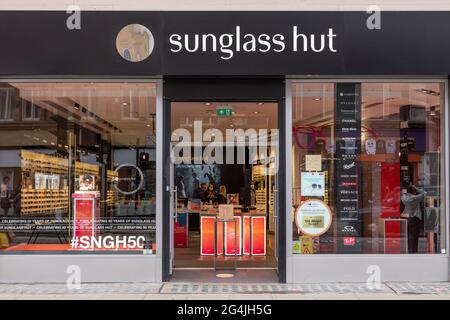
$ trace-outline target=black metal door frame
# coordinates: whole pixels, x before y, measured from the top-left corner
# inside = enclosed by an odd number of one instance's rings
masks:
[[[163,132],[163,206],[162,269],[163,281],[170,281],[170,214],[170,166],[171,102],[274,102],[278,105],[279,149],[279,164],[278,173],[279,177],[278,225],[276,232],[278,249],[278,278],[281,283],[286,283],[286,221],[287,217],[286,192],[286,170],[285,165],[286,161],[285,112],[285,82],[283,77],[277,78],[260,78],[256,79],[236,78],[216,78],[212,79],[200,78],[177,78],[165,79],[163,83],[163,121],[164,125]]]

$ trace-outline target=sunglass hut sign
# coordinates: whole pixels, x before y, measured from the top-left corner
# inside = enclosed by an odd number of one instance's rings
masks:
[[[325,53],[337,53],[336,43],[337,35],[333,28],[328,28],[328,31],[324,33],[303,33],[298,26],[293,26],[290,34],[283,34],[279,33],[271,34],[263,33],[259,34],[247,33],[243,32],[240,26],[236,26],[231,33],[216,34],[210,33],[201,34],[197,33],[193,34],[184,34],[174,33],[169,35],[170,51],[175,54],[204,53],[216,53],[219,58],[223,60],[229,60],[234,58],[237,53],[243,53],[247,54],[256,53],[280,53],[290,51],[297,53]]]

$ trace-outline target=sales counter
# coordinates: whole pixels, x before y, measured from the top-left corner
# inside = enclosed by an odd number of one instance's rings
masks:
[[[266,213],[260,212],[243,213],[238,209],[234,211],[234,219],[223,222],[218,218],[218,212],[214,210],[206,210],[200,212],[200,234],[201,238],[200,251],[201,255],[215,255],[214,243],[217,238],[217,255],[232,255],[266,255]]]

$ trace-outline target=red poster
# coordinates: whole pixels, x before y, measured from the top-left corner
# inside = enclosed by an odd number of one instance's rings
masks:
[[[252,255],[265,255],[266,253],[266,217],[264,216],[259,217],[255,216],[253,217],[252,218]]]
[[[200,224],[201,232],[201,255],[214,255],[214,247],[215,237],[214,230],[215,216],[202,216]],[[223,234],[222,227],[223,229],[222,223],[218,222],[217,225],[217,254],[219,255],[223,254]]]
[[[225,249],[225,254],[228,255],[240,255],[241,253],[241,217],[239,216],[235,216],[236,222],[226,222],[225,225],[226,238]],[[235,228],[237,228],[236,232]]]
[[[243,219],[243,251],[244,255],[250,255],[251,238],[251,220],[250,216],[244,216]]]
[[[74,198],[75,203],[74,222],[74,236],[80,238],[78,237],[86,236],[91,237],[95,235],[94,225],[94,221],[95,199]]]
[[[387,163],[383,162],[381,165],[381,208],[382,206],[381,218],[400,217],[400,163]]]
[[[187,233],[187,225],[181,225],[178,221],[174,223],[174,246],[176,247],[183,248],[187,247],[187,238],[188,240]]]
[[[385,225],[385,253],[388,254],[400,254],[401,252],[401,220],[386,220],[384,221]]]

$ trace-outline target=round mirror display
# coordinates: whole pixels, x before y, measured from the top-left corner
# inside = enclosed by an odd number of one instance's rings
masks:
[[[118,52],[122,57],[128,61],[133,62],[139,62],[144,60],[149,57],[153,50],[154,46],[154,38],[152,34],[149,29],[142,25],[138,24],[130,24],[121,29],[117,36],[116,41],[116,48]]]

